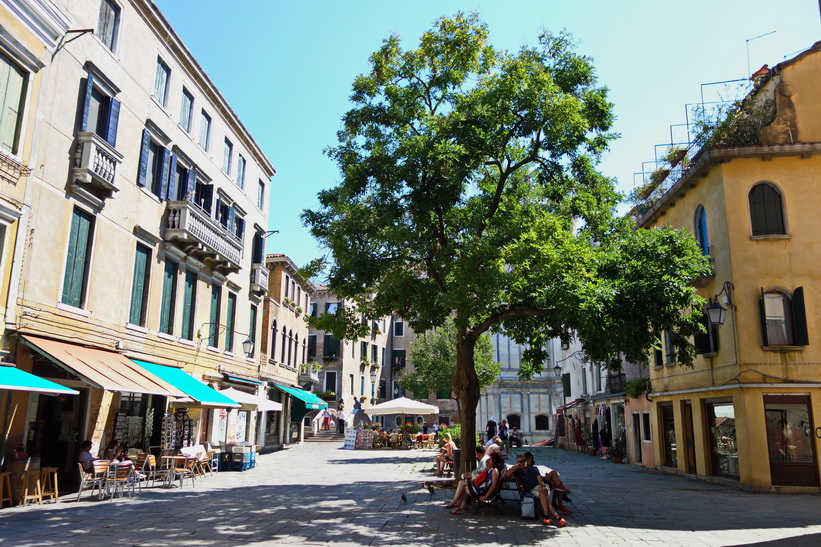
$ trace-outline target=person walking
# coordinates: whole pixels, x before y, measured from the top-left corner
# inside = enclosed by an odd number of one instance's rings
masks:
[[[510,446],[509,441],[509,428],[507,420],[503,419],[499,427],[498,432],[498,437],[501,439],[503,448],[503,454],[508,454]]]
[[[489,441],[495,437],[497,433],[497,423],[494,416],[492,416],[487,423],[486,428],[486,433],[487,435],[486,440]]]

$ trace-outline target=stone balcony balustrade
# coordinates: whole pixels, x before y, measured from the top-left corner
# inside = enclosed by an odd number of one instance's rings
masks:
[[[210,263],[213,268],[222,274],[226,274],[239,271],[243,250],[242,243],[238,238],[196,205],[188,201],[169,201],[167,205],[167,212],[164,233],[164,240],[178,246],[186,253],[200,260]]]

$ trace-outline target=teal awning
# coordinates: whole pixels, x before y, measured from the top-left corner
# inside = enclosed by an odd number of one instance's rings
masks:
[[[302,401],[307,410],[316,410],[325,408],[329,405],[313,393],[297,388],[286,387],[275,383],[275,387]]]
[[[192,377],[181,369],[147,362],[135,359],[131,360],[152,374],[181,391],[193,400],[204,406],[226,408],[231,407],[235,408],[240,406],[238,403]]]
[[[67,394],[76,395],[80,393],[77,390],[71,389],[19,369],[17,367],[4,364],[0,364],[0,389],[23,391],[52,394]]]

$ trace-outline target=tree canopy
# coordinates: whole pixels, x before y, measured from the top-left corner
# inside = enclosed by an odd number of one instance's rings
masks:
[[[542,33],[537,44],[512,52],[492,48],[487,27],[473,14],[458,13],[438,20],[413,49],[404,49],[397,35],[388,37],[370,59],[370,71],[355,78],[350,109],[343,118],[337,144],[325,150],[338,164],[341,182],[319,194],[319,208],[303,212],[303,221],[330,252],[329,284],[336,294],[355,300],[359,311],[375,316],[396,311],[419,333],[440,325],[452,316],[457,330],[453,388],[460,401],[466,438],[472,438],[480,385],[473,362],[475,342],[492,327],[529,346],[520,374],[527,378],[543,369],[545,342],[554,337],[578,336],[590,359],[620,368],[620,353],[633,362],[647,362],[647,352],[663,329],[670,331],[681,363],[691,363],[694,352],[688,338],[698,331],[702,302],[687,281],[707,272],[708,265],[690,234],[665,228],[637,232],[634,222],[614,215],[619,196],[612,181],[595,170],[600,157],[615,136],[610,130],[614,119],[606,88],[597,85],[591,60],[575,52],[569,35]]]
[[[419,335],[410,348],[410,355],[414,370],[405,370],[399,380],[399,386],[421,397],[431,392],[448,393],[447,397],[451,398],[454,371],[457,363],[456,348],[457,330],[452,320],[448,320],[441,326]],[[485,334],[477,340],[474,356],[474,363],[477,373],[480,389],[486,388],[498,379],[501,365],[494,360],[493,348],[489,335]]]

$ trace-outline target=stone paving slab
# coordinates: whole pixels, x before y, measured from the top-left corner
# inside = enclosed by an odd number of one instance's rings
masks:
[[[136,498],[99,501],[86,496],[78,503],[75,495],[62,497],[60,503],[0,510],[0,544],[47,546],[56,545],[379,545],[631,545],[821,545],[821,496],[804,494],[755,494],[728,487],[666,474],[552,448],[533,449],[537,462],[559,470],[565,483],[573,490],[572,514],[563,530],[519,518],[515,502],[503,504],[501,515],[487,509],[478,514],[451,515],[442,507],[453,491],[438,490],[432,496],[421,485],[431,478],[433,451],[343,450],[341,442],[311,442],[257,458],[258,468],[242,473],[222,472],[196,482],[195,488],[145,488]]]

